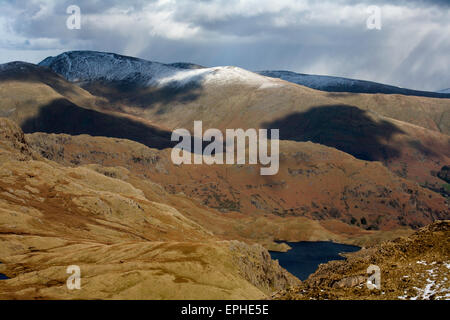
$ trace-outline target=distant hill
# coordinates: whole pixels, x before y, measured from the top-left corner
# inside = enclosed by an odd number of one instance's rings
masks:
[[[96,81],[102,80],[111,81],[125,81],[137,86],[160,85],[167,85],[178,86],[205,80],[221,80],[226,74],[222,70],[234,71],[235,75],[231,74],[225,76],[228,79],[239,76],[243,80],[256,81],[255,76],[250,76],[249,72],[237,67],[219,67],[207,68],[197,64],[180,62],[176,63],[166,64],[110,53],[91,51],[70,51],[57,56],[44,59],[39,65],[49,67],[54,71],[62,75],[68,80],[73,82]],[[449,89],[436,92],[431,92],[414,90],[368,81],[329,76],[302,74],[289,71],[262,71],[251,74],[257,74],[268,77],[277,78],[314,89],[329,92],[373,93],[396,94],[440,98],[450,98]]]
[[[110,53],[87,51],[73,51],[45,59],[40,65],[48,67],[73,83],[81,87],[97,98],[104,99],[103,109],[128,115],[145,120],[170,131],[176,128],[191,128],[195,120],[202,120],[205,128],[281,128],[281,139],[295,141],[310,141],[338,149],[363,160],[381,161],[393,171],[422,184],[435,184],[437,190],[441,181],[432,174],[448,162],[450,151],[449,145],[450,121],[450,99],[441,99],[393,94],[378,94],[346,92],[328,92],[320,91],[279,79],[265,76],[236,67],[230,66],[191,69],[182,64],[169,65]]]
[[[364,93],[398,94],[416,96],[440,98],[450,98],[450,89],[443,90],[438,92],[432,92],[413,90],[374,82],[340,77],[316,75],[305,74],[288,71],[261,71],[256,73],[266,76],[280,79],[301,85],[318,90],[330,92],[341,92]]]
[[[170,148],[170,133],[173,128],[191,128],[194,120],[202,120],[205,128],[280,128],[282,160],[279,174],[269,181],[259,175],[258,170],[207,166],[179,167],[158,160],[170,161],[166,150],[156,158],[137,155],[130,156],[131,169],[139,167],[140,172],[169,189],[200,200],[210,208],[247,215],[253,212],[294,217],[299,215],[306,219],[336,219],[345,224],[364,217],[367,222],[362,229],[389,229],[396,226],[421,226],[442,215],[444,207],[441,198],[430,198],[424,189],[417,190],[398,180],[398,175],[422,183],[442,183],[429,172],[439,170],[450,158],[448,136],[439,132],[437,125],[445,128],[446,99],[381,95],[355,94],[338,96],[293,84],[282,80],[265,77],[236,67],[219,67],[189,70],[111,54],[80,52],[56,57],[50,65],[74,82],[68,81],[48,68],[20,63],[10,65],[0,73],[0,95],[5,103],[0,106],[0,112],[19,123],[26,133],[40,132],[76,135],[85,134],[132,140],[157,149]],[[113,148],[111,142],[101,151],[99,146],[90,147],[83,141],[79,150],[68,154],[70,164],[93,164],[84,161],[99,153],[105,155]],[[420,206],[406,203],[408,188],[419,200]],[[112,154],[93,162],[103,164],[118,157]],[[398,216],[398,207],[404,205],[410,213],[403,217]],[[50,152],[46,147],[41,154],[47,157],[53,153],[61,157],[60,151]],[[370,164],[364,161],[382,161],[392,172],[375,162]],[[113,153],[124,155],[128,145]],[[366,181],[371,189],[361,188],[361,181]],[[145,86],[144,78],[154,82]],[[391,114],[402,121],[388,118]],[[382,212],[382,219],[373,212]],[[64,150],[74,150],[66,144]],[[111,165],[125,165],[114,161]],[[51,141],[47,136],[40,141]],[[147,167],[157,172],[147,172]],[[424,111],[423,104],[430,106]]]
[[[433,173],[439,171],[447,163],[450,156],[449,142],[450,122],[450,100],[399,95],[322,92],[281,80],[264,76],[236,67],[221,67],[189,69],[109,53],[76,51],[45,59],[47,67],[21,63],[6,64],[0,67],[0,93],[1,97],[0,114],[18,122],[26,133],[37,132],[76,134],[86,134],[134,140],[154,148],[166,148],[171,146],[170,133],[174,128],[191,128],[195,120],[202,120],[205,128],[281,128],[281,139],[295,141],[310,141],[341,150],[363,160],[380,161],[397,174],[438,190],[441,182]]]

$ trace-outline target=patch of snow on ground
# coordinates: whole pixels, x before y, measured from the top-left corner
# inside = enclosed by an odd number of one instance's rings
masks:
[[[411,298],[411,300],[428,300],[432,297],[436,299],[446,299],[450,298],[450,289],[448,286],[448,282],[445,276],[442,281],[438,281],[438,268],[426,270],[429,276],[426,280],[427,285],[423,288],[413,287],[417,292],[417,296]],[[421,264],[427,265],[424,261],[420,261],[420,265]],[[406,296],[400,296],[399,299],[406,298]],[[448,267],[448,263],[444,263],[445,266]],[[435,262],[430,265],[436,264]]]
[[[398,296],[398,299],[405,300],[409,299],[414,300],[428,300],[432,299],[443,300],[450,300],[450,286],[447,275],[448,271],[446,270],[450,269],[450,263],[448,262],[439,263],[435,261],[430,263],[423,261],[418,261],[415,263],[429,267],[421,273],[415,273],[414,279],[424,279],[426,283],[412,288],[416,291],[415,296],[411,297],[406,290],[405,290],[403,295]],[[408,275],[404,275],[403,278],[408,278]],[[430,266],[434,266],[431,269]]]

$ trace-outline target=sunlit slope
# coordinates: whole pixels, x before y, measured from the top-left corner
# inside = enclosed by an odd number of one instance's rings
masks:
[[[9,120],[0,118],[0,259],[0,272],[12,279],[0,281],[0,298],[7,299],[204,299],[263,299],[275,289],[283,289],[298,281],[271,259],[266,249],[258,245],[252,246],[238,242],[225,242],[168,204],[156,201],[151,195],[161,193],[161,186],[145,182],[146,193],[123,180],[101,173],[101,167],[92,168],[86,167],[65,167],[45,159],[31,149],[18,126]],[[67,268],[71,265],[80,265],[82,272],[82,290],[73,292],[66,288]],[[126,172],[125,168],[116,172]]]
[[[338,150],[309,142],[280,142],[280,172],[274,176],[260,176],[259,166],[249,165],[184,165],[178,166],[171,163],[171,149],[159,151],[131,141],[83,136],[52,135],[35,133],[26,137],[33,149],[48,158],[65,165],[78,165],[99,164],[110,167],[121,166],[164,187],[167,191],[175,194],[180,193],[192,199],[197,199],[205,206],[227,213],[236,213],[236,219],[242,220],[240,215],[262,217],[269,215],[285,218],[300,217],[306,221],[316,221],[331,232],[343,235],[350,233],[360,234],[360,229],[373,230],[390,230],[402,227],[418,227],[448,216],[449,212],[445,199],[441,196],[391,172],[380,163],[359,160]],[[275,238],[305,239],[307,234],[312,240],[315,236],[302,228],[296,230],[283,227],[278,235],[274,234]],[[225,230],[229,230],[227,226],[220,225]],[[245,234],[247,229],[243,228],[241,234]],[[221,229],[210,225],[213,230]],[[322,239],[331,236],[323,234]],[[260,228],[259,232],[263,233],[264,228]]]

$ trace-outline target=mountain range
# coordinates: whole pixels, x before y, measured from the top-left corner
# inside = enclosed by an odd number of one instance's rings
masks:
[[[43,60],[39,65],[49,67],[54,71],[62,75],[71,82],[95,81],[95,80],[124,81],[144,86],[173,84],[172,85],[179,86],[198,81],[204,78],[211,78],[209,75],[223,69],[219,67],[207,68],[193,63],[180,63],[164,64],[110,53],[78,51],[64,53],[56,57],[49,57]],[[449,89],[442,90],[437,92],[431,92],[414,90],[368,81],[337,77],[305,74],[288,71],[259,71],[255,73],[268,77],[277,78],[314,89],[329,92],[373,93],[410,95],[439,98],[448,98]],[[242,69],[234,68],[235,72],[242,72],[241,77],[252,77]]]
[[[277,78],[318,90],[330,92],[342,92],[382,94],[396,94],[418,96],[440,98],[449,98],[450,93],[449,89],[434,92],[414,90],[368,81],[329,76],[302,74],[289,71],[260,71],[259,74],[270,77]]]
[[[450,162],[450,100],[442,94],[420,92],[356,80],[267,71],[256,73],[232,66],[207,68],[189,63],[164,64],[110,53],[74,50],[46,59],[37,65],[21,62],[0,65],[0,175],[0,241],[6,244],[0,250],[1,272],[10,277],[2,295],[16,298],[67,297],[59,282],[66,274],[56,267],[75,260],[89,270],[90,289],[77,298],[93,298],[100,289],[103,298],[199,298],[203,297],[259,299],[298,284],[298,280],[269,258],[267,250],[287,250],[275,240],[298,241],[328,240],[368,246],[406,235],[437,220],[449,219],[448,186],[444,169]],[[259,176],[259,167],[252,165],[174,165],[170,159],[172,130],[179,128],[193,129],[194,120],[203,120],[203,129],[252,128],[280,129],[280,171],[275,177]],[[120,283],[114,290],[105,286],[106,278]],[[21,274],[27,281],[14,281]],[[47,278],[60,279],[49,284]]]

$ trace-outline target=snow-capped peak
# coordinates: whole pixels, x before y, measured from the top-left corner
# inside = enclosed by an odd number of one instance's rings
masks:
[[[48,67],[60,74],[68,80],[74,82],[95,81],[99,80],[116,81],[120,81],[124,80],[140,82],[150,81],[155,76],[164,74],[168,74],[177,70],[177,68],[158,63],[135,58],[122,56],[118,54],[89,51],[74,51],[64,53],[55,57],[49,57],[42,61],[39,65]]]
[[[221,67],[205,68],[196,65],[183,63],[168,64],[164,64],[115,54],[89,51],[74,51],[64,53],[56,57],[50,57],[45,59],[38,65],[49,67],[55,72],[60,74],[68,80],[74,82],[109,81],[125,81],[144,86],[176,86],[180,87],[192,84],[204,83],[215,84],[240,83],[265,88],[279,85],[280,81],[270,78],[236,67]]]

